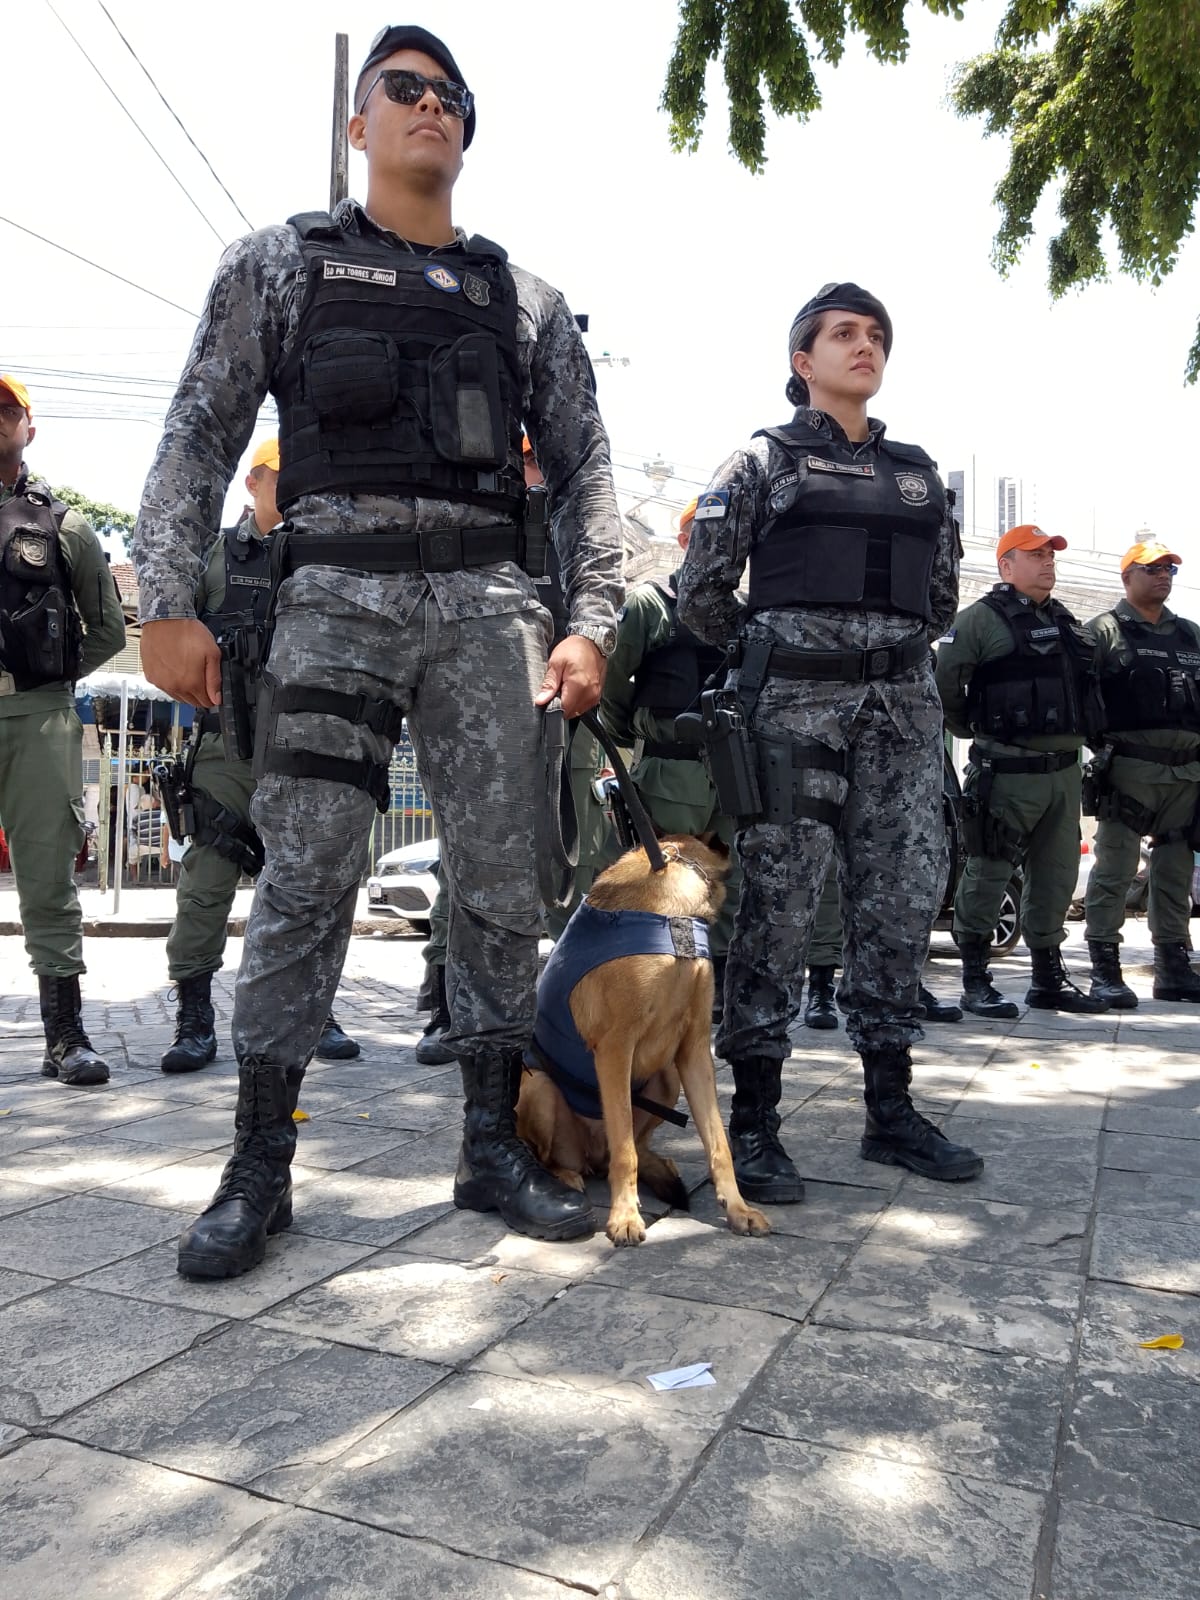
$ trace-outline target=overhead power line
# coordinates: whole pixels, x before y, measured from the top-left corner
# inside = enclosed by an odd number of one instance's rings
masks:
[[[198,314],[159,294],[90,259],[75,252],[64,246],[5,216],[0,215],[0,223],[4,223],[77,260],[183,313],[194,320],[198,318]]]
[[[168,111],[174,119],[185,137],[199,156],[246,226],[253,231],[253,226],[213,167],[207,157],[197,144],[120,28],[102,0],[96,0],[101,9]]]
[[[216,238],[224,245],[226,241],[151,139],[132,114],[79,40],[56,10],[50,0],[43,1],[65,31],[163,167]]]

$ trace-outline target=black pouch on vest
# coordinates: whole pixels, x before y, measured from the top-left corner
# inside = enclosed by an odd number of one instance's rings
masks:
[[[429,360],[431,419],[434,446],[440,458],[453,463],[485,468],[499,468],[506,460],[506,440],[496,345],[490,333],[472,332],[435,351]]]
[[[812,526],[804,529],[799,541],[799,555],[804,593],[811,604],[854,604],[861,600],[865,591],[867,554],[869,538],[867,529],[854,527]]]
[[[400,391],[400,356],[394,341],[384,333],[332,330],[313,336],[304,358],[308,398],[319,414],[323,424],[336,426],[352,423],[366,424],[386,421],[395,411]]]
[[[56,576],[55,546],[51,536],[41,528],[17,526],[4,551],[4,568],[11,577],[21,583],[45,586],[52,584]]]
[[[62,594],[55,588],[49,588],[30,604],[9,616],[4,623],[4,655],[10,670],[18,680],[27,675],[36,682],[54,682],[68,677],[71,670],[68,666],[69,622]]]

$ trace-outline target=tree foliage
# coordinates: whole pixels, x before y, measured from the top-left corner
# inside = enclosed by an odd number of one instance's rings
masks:
[[[1061,227],[1049,243],[1049,287],[1054,296],[1106,276],[1105,228],[1112,227],[1120,272],[1157,285],[1174,267],[1181,244],[1192,232],[1200,172],[1200,0],[1008,0],[994,49],[959,68],[951,97],[960,115],[983,117],[986,131],[1009,140],[1009,164],[995,194],[1001,215],[992,258],[1001,273],[1011,269],[1033,231],[1033,214],[1047,187],[1058,187]],[[900,63],[908,54],[907,12],[917,6],[961,19],[967,0],[680,0],[680,26],[663,93],[672,144],[679,151],[697,148],[706,114],[705,79],[708,63],[721,58],[729,100],[729,144],[734,157],[755,174],[765,167],[765,110],[806,121],[821,105],[812,56],[838,64],[850,34],[861,35],[870,54],[883,63]],[[1189,383],[1200,377],[1200,328],[1186,364]]]
[[[54,487],[54,493],[62,502],[85,518],[99,536],[121,534],[124,548],[128,553],[136,520],[135,514],[123,510],[111,504],[93,500],[80,491],[68,486]]]

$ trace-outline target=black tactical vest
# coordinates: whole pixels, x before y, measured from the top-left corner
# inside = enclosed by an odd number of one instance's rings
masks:
[[[265,624],[271,589],[270,560],[271,535],[262,538],[251,532],[252,518],[246,517],[236,526],[225,529],[222,534],[225,577],[224,596],[219,606],[206,610],[201,619],[217,639],[233,627],[261,627]]]
[[[673,716],[694,707],[704,683],[724,661],[724,652],[704,642],[678,619],[674,578],[669,589],[656,585],[667,607],[670,619],[670,634],[664,644],[647,653],[634,676],[635,692],[633,702],[635,708],[644,708],[657,717]]]
[[[1143,730],[1180,728],[1200,732],[1200,652],[1195,635],[1177,620],[1171,634],[1154,632],[1148,625],[1121,615],[1113,613],[1134,660],[1105,674],[1102,685],[1108,725],[1113,730]]]
[[[1065,606],[1055,600],[1048,601],[1049,621],[1039,615],[1032,600],[1006,583],[999,583],[980,600],[1004,620],[1013,638],[1013,652],[974,667],[967,698],[966,719],[974,735],[1008,743],[1021,742],[1034,736],[1063,735],[1095,736],[1104,727],[1104,711],[1098,688],[1096,646]]]
[[[27,481],[23,489],[0,506],[0,667],[12,676],[17,692],[57,683],[75,681],[81,663],[82,627],[71,589],[69,573],[60,542],[60,526],[67,508],[43,481]]]
[[[931,618],[929,580],[946,509],[945,493],[931,458],[919,448],[880,438],[876,452],[862,456],[845,440],[834,440],[808,419],[815,414],[802,409],[791,424],[760,431],[783,451],[790,465],[770,481],[767,524],[758,532],[750,557],[749,610],[820,605],[854,606]]]
[[[521,447],[521,386],[517,339],[517,293],[504,251],[482,238],[428,257],[340,229],[326,213],[292,217],[304,259],[303,297],[296,340],[276,383],[281,464],[276,502],[284,509],[303,495],[333,491],[442,498],[485,506],[517,517],[524,498]]]

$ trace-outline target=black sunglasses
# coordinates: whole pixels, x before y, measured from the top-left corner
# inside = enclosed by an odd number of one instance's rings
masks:
[[[409,69],[381,69],[363,97],[358,109],[361,114],[375,86],[382,81],[386,96],[395,103],[411,106],[419,103],[427,91],[431,91],[440,102],[446,114],[465,121],[470,115],[473,105],[473,93],[461,85],[444,78],[430,78]]]
[[[1178,572],[1178,566],[1172,563],[1162,561],[1151,564],[1140,564],[1140,570],[1150,575],[1168,575],[1173,578]]]

